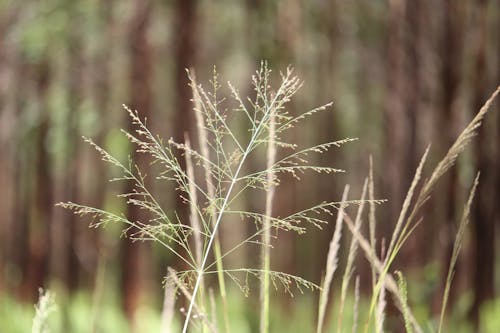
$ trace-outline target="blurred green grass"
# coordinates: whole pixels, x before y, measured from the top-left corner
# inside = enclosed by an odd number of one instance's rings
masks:
[[[120,306],[119,299],[111,292],[105,297],[94,315],[92,296],[89,292],[79,292],[65,300],[56,296],[57,309],[50,317],[50,333],[86,333],[90,332],[101,333],[127,333],[131,332]],[[308,293],[295,295],[295,297],[276,297],[271,305],[271,332],[314,332],[317,307],[316,295]],[[31,331],[32,319],[35,313],[34,305],[16,302],[13,298],[1,294],[0,299],[0,333],[23,333]],[[258,321],[259,305],[258,301],[251,298],[246,298],[234,289],[229,295],[231,331],[238,333],[249,333],[258,331]],[[471,293],[463,293],[452,305],[447,322],[446,332],[467,333],[475,332],[467,319],[467,309],[472,299]],[[482,307],[480,333],[500,333],[500,297]],[[161,309],[143,305],[139,310],[138,315],[140,319],[140,332],[160,332],[161,319],[160,317]],[[415,304],[413,308],[422,323],[426,332],[436,332],[437,318],[429,318],[430,309],[428,304]],[[353,316],[353,297],[348,297],[344,311],[345,316],[342,326],[344,331],[351,331]],[[331,304],[328,323],[325,332],[337,332],[336,314],[338,313],[338,304]],[[365,328],[364,314],[367,310],[369,300],[360,297],[358,332],[363,332]],[[402,319],[397,313],[393,317],[389,314],[386,320],[387,332],[391,332],[390,326],[402,326]],[[174,322],[173,333],[180,328],[180,322]],[[95,324],[92,330],[92,319],[95,314]],[[217,321],[221,322],[222,318],[220,315]],[[178,310],[176,319],[180,318]],[[335,300],[335,289],[332,300]]]

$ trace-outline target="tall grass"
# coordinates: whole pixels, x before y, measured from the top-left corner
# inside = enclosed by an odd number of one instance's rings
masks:
[[[276,186],[280,185],[280,176],[286,172],[299,180],[302,173],[309,172],[324,174],[344,172],[338,168],[313,165],[309,161],[311,154],[321,154],[355,140],[350,138],[322,143],[304,148],[293,142],[286,142],[286,131],[301,124],[306,118],[329,107],[329,103],[296,116],[287,112],[287,104],[302,85],[291,68],[280,74],[280,82],[276,89],[272,89],[272,73],[264,61],[252,77],[253,91],[251,97],[243,98],[232,84],[227,85],[231,102],[222,97],[219,77],[215,71],[208,90],[198,83],[193,72],[188,72],[193,95],[193,108],[196,116],[197,134],[191,137],[186,135],[184,142],[166,141],[150,132],[145,119],[141,119],[137,111],[124,107],[136,129],[131,132],[123,131],[138,153],[147,154],[161,171],[154,176],[160,181],[174,182],[177,193],[190,207],[189,221],[180,221],[177,214],[168,214],[155,193],[148,188],[145,181],[145,171],[138,168],[132,160],[125,162],[119,161],[90,139],[86,139],[97,151],[103,160],[117,167],[123,174],[113,181],[134,182],[135,188],[132,192],[119,195],[130,205],[138,206],[149,214],[147,220],[133,221],[122,215],[71,202],[59,204],[81,215],[91,215],[94,219],[91,225],[98,226],[108,223],[122,223],[126,229],[133,227],[139,231],[130,236],[134,240],[151,240],[162,246],[186,265],[189,269],[181,271],[169,268],[165,283],[168,292],[165,298],[163,320],[163,332],[167,332],[174,308],[171,289],[185,297],[189,305],[182,313],[184,317],[182,332],[187,332],[189,327],[198,328],[205,332],[217,332],[221,330],[216,321],[214,299],[207,276],[216,275],[224,320],[223,331],[231,332],[226,290],[228,282],[232,282],[245,293],[249,292],[249,278],[259,279],[261,306],[260,314],[260,332],[269,333],[271,285],[291,293],[296,289],[320,290],[316,333],[324,332],[331,284],[338,265],[343,225],[353,234],[347,254],[347,266],[342,277],[337,318],[337,331],[344,331],[344,306],[355,269],[354,260],[361,248],[372,270],[372,293],[370,307],[366,318],[360,318],[359,305],[359,277],[356,277],[353,333],[364,321],[364,331],[368,331],[374,316],[376,333],[384,331],[384,320],[386,291],[394,297],[409,331],[423,332],[413,313],[406,296],[406,283],[401,273],[397,281],[390,271],[392,263],[407,239],[420,222],[415,216],[428,199],[437,181],[455,162],[458,156],[474,135],[498,89],[436,167],[428,180],[421,182],[423,169],[429,150],[424,153],[402,208],[387,249],[376,238],[375,206],[385,201],[375,199],[372,167],[359,200],[348,200],[348,185],[340,201],[322,202],[284,217],[273,216],[272,209]],[[337,218],[326,262],[325,275],[320,286],[313,282],[282,272],[273,271],[271,266],[272,246],[271,230],[278,230],[304,233],[310,227],[322,228],[336,212]],[[242,223],[251,222],[257,227],[255,232],[223,252],[219,236],[221,225],[239,218]],[[230,267],[225,258],[242,247],[256,244],[262,247],[259,267]],[[262,211],[237,210],[237,200],[251,190],[259,190],[266,193]],[[250,158],[266,155],[267,163],[261,170],[254,170],[248,164]],[[369,236],[365,237],[362,232],[365,204],[369,204]],[[244,122],[249,130],[245,134],[235,131],[236,125]],[[351,219],[348,208],[353,205],[358,206],[356,217]],[[463,231],[461,226],[456,244],[461,242]],[[451,273],[457,257],[455,251],[450,268]],[[185,159],[186,169],[181,168],[180,156]],[[376,247],[382,245],[382,256],[377,255]],[[443,318],[447,297],[445,293],[442,314]],[[470,209],[472,194],[465,210]],[[448,273],[450,285],[452,274]]]
[[[70,202],[59,204],[81,215],[90,215],[94,217],[93,225],[98,226],[112,222],[124,223],[125,228],[136,227],[139,231],[130,236],[135,240],[152,240],[171,252],[190,268],[181,272],[170,269],[166,284],[175,286],[188,299],[189,305],[185,314],[183,333],[191,324],[213,330],[215,318],[210,318],[205,305],[207,290],[204,286],[204,278],[215,273],[219,281],[219,291],[225,311],[225,330],[230,331],[225,292],[226,280],[232,281],[244,291],[248,290],[248,278],[253,277],[261,281],[261,296],[264,303],[261,322],[261,332],[269,331],[269,302],[271,285],[292,293],[294,288],[320,289],[316,284],[286,273],[273,271],[270,266],[271,233],[272,229],[304,233],[308,226],[320,227],[328,223],[328,216],[345,204],[360,204],[356,200],[349,202],[322,202],[282,218],[272,217],[272,204],[275,186],[279,186],[279,175],[285,173],[291,174],[298,179],[300,174],[308,171],[319,173],[334,173],[344,171],[336,168],[311,165],[308,161],[310,154],[320,154],[352,141],[348,139],[328,142],[300,149],[298,145],[282,140],[285,132],[316,112],[326,110],[332,103],[315,108],[296,117],[288,113],[286,105],[303,84],[290,68],[280,74],[281,82],[275,91],[271,87],[271,71],[264,62],[252,79],[254,95],[244,100],[233,85],[228,84],[229,92],[236,106],[231,109],[219,93],[220,86],[218,77],[215,72],[209,91],[195,81],[194,74],[190,74],[198,133],[198,149],[194,149],[188,137],[182,142],[176,142],[172,139],[165,141],[151,133],[146,124],[136,111],[125,108],[136,128],[133,132],[123,131],[138,153],[147,154],[161,170],[156,179],[174,182],[178,193],[190,207],[190,221],[179,221],[177,215],[167,214],[160,201],[146,185],[144,171],[139,169],[131,160],[125,163],[116,159],[90,139],[86,139],[99,153],[103,160],[119,168],[123,174],[113,181],[132,181],[135,185],[134,192],[121,194],[128,204],[137,206],[148,212],[151,217],[143,221],[131,221],[124,216],[96,208]],[[221,224],[227,219],[239,218],[244,221],[254,222],[258,230],[238,244],[222,253],[218,235]],[[262,245],[261,266],[257,268],[225,267],[224,258],[243,246],[257,243]],[[234,209],[235,202],[248,191],[256,189],[266,192],[265,210],[261,211],[245,211]],[[250,170],[246,165],[249,159],[259,155],[262,149],[267,149],[267,166],[260,170]],[[243,122],[248,124],[248,133],[239,133],[233,130],[232,123]],[[186,160],[187,170],[182,169],[178,158],[180,152]]]

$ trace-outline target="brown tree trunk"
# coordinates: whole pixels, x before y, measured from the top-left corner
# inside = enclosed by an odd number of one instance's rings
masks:
[[[82,49],[81,19],[76,8],[71,5],[68,9],[74,23],[68,33],[68,68],[67,75],[64,79],[67,85],[67,94],[69,107],[65,126],[64,159],[61,173],[56,173],[55,184],[55,202],[65,201],[80,202],[78,184],[78,180],[81,174],[81,159],[79,154],[81,143],[81,139],[79,135],[79,110],[82,105],[84,64]],[[69,291],[75,291],[78,285],[80,268],[77,255],[77,231],[87,227],[79,223],[75,215],[69,211],[57,208],[54,212],[54,220],[51,226],[51,270],[52,276],[61,281],[63,288]]]
[[[96,53],[91,55],[91,62],[88,69],[90,80],[87,85],[89,98],[93,99],[99,122],[95,125],[96,133],[92,139],[97,145],[104,147],[106,140],[107,129],[109,128],[111,113],[109,109],[110,97],[112,93],[110,88],[112,49],[108,46],[112,45],[113,33],[115,26],[113,15],[113,0],[99,0],[99,9],[97,20],[98,29],[101,33],[97,39],[98,47]],[[109,165],[99,160],[99,156],[89,145],[84,145],[81,152],[82,168],[82,176],[79,180],[79,187],[81,191],[81,202],[93,207],[103,208],[107,192],[107,172]],[[86,246],[79,248],[79,257],[82,264],[83,287],[87,287],[96,281],[99,267],[99,262],[105,260],[108,252],[104,246],[106,242],[101,242],[101,228],[87,228],[83,223],[76,221],[85,228],[79,231],[80,243]]]
[[[498,165],[491,156],[496,152],[487,148],[493,145],[485,134],[490,127],[483,126],[479,129],[474,148],[476,165],[476,169],[481,172],[481,185],[477,192],[471,221],[473,226],[475,243],[474,274],[474,300],[471,311],[471,315],[477,330],[479,323],[480,306],[486,301],[494,298],[495,248],[495,209],[498,210],[498,195],[495,200],[495,169],[498,174]],[[472,117],[478,111],[495,87],[488,84],[487,59],[488,22],[487,9],[488,2],[484,0],[477,0],[476,4],[478,12],[477,31],[477,44],[475,52],[474,80],[472,85],[473,92]]]
[[[48,107],[47,94],[50,81],[50,69],[47,59],[42,59],[40,63],[35,66],[34,73],[36,76],[36,91],[39,108],[39,113],[38,126],[35,139],[36,144],[35,159],[34,165],[35,171],[34,205],[30,219],[29,234],[29,249],[26,264],[23,269],[23,279],[21,285],[21,298],[25,300],[33,301],[37,299],[38,295],[38,288],[43,287],[48,269],[47,265],[48,261],[50,240],[49,236],[49,232],[53,203],[53,195],[49,154],[47,144],[47,137],[50,121]]]
[[[0,224],[0,267],[2,267],[2,271],[0,271],[0,295],[4,292],[8,292],[11,286],[7,278],[8,272],[13,266],[12,259],[9,255],[10,251],[8,246],[11,242],[12,236],[11,232],[15,222],[14,209],[15,185],[15,160],[16,156],[15,141],[15,131],[17,121],[15,111],[15,100],[16,96],[12,88],[15,84],[16,71],[19,67],[15,59],[17,50],[14,45],[10,45],[5,37],[12,23],[16,20],[17,12],[16,8],[10,8],[9,10],[5,9],[0,15],[0,157],[0,186],[3,190],[2,200],[0,200],[0,214],[2,222]]]
[[[406,52],[405,47],[405,16],[407,1],[390,1],[389,5],[387,70],[388,72],[388,92],[386,98],[387,103],[384,116],[385,120],[386,148],[387,174],[392,176],[386,178],[386,182],[385,186],[388,191],[388,197],[390,198],[389,221],[396,221],[398,215],[409,183],[409,175],[411,172],[408,166],[407,150],[411,133],[411,128],[407,118],[408,114],[405,102],[407,79],[405,71]],[[390,234],[390,230],[384,230],[384,234]]]
[[[5,270],[7,281],[11,291],[20,295],[21,291],[22,271],[26,264],[28,256],[29,222],[29,194],[33,189],[31,186],[32,180],[30,170],[27,171],[28,165],[34,164],[29,161],[30,154],[26,149],[20,150],[14,148],[20,145],[32,146],[27,135],[21,135],[16,131],[10,132],[12,143],[12,183],[14,186],[12,190],[12,205],[11,220],[7,219],[6,229],[8,230],[8,236],[5,243],[7,264]],[[26,60],[15,48],[13,56],[15,60],[12,65],[13,73],[11,85],[13,91],[10,95],[12,99],[11,101],[12,115],[15,122],[13,125],[17,125],[19,120],[23,115],[23,110],[26,105],[26,101],[30,100],[32,92],[30,88],[28,77],[30,73]]]
[[[151,1],[135,0],[134,14],[131,20],[129,33],[131,58],[130,85],[130,100],[129,105],[133,110],[137,110],[142,119],[149,117],[152,109],[152,97],[151,82],[152,68],[150,44],[147,37],[151,13]],[[135,330],[137,321],[136,313],[143,291],[144,273],[140,258],[145,258],[142,254],[146,249],[143,243],[132,241],[129,237],[138,230],[133,228],[128,230],[126,237],[122,240],[122,281],[123,303],[124,309]],[[147,217],[145,213],[136,206],[127,205],[127,218],[133,222],[147,223]],[[148,161],[145,155],[132,151],[131,158],[143,173],[147,173]],[[126,193],[132,193],[134,189],[134,182],[129,182],[126,187]],[[128,131],[134,131],[133,124]]]
[[[176,37],[175,42],[175,78],[176,106],[174,120],[175,124],[174,129],[174,139],[178,142],[184,142],[184,134],[190,131],[193,116],[192,111],[191,97],[192,92],[187,78],[186,69],[194,68],[196,64],[196,49],[197,13],[196,0],[177,0],[175,10],[177,18],[175,24]],[[188,207],[179,195],[175,195],[175,204],[176,212],[183,223],[188,223]],[[182,168],[185,169],[185,159],[179,154],[177,157]]]
[[[385,132],[387,170],[383,186],[389,199],[388,223],[382,223],[377,226],[379,236],[377,244],[382,247],[382,236],[388,241],[392,236],[394,227],[399,215],[416,168],[417,144],[417,115],[420,111],[420,90],[421,86],[420,65],[420,38],[422,38],[422,20],[423,10],[421,2],[389,0],[387,48],[387,88],[384,130]],[[396,265],[400,266],[402,270],[408,269],[411,265],[419,260],[420,251],[412,251],[411,249],[420,245],[411,240],[402,251]],[[392,316],[397,311],[390,302],[388,308],[388,317]]]
[[[458,134],[457,121],[457,105],[461,75],[464,31],[462,26],[463,22],[463,5],[453,0],[445,0],[443,8],[443,30],[440,54],[442,59],[441,76],[441,86],[442,98],[437,123],[436,133],[440,136],[444,136],[442,140],[441,153],[444,154],[454,142]],[[445,178],[443,196],[435,195],[436,200],[441,200],[441,205],[444,205],[444,220],[440,227],[439,238],[436,238],[439,243],[438,249],[441,260],[441,287],[444,288],[446,274],[451,256],[458,217],[456,213],[459,187],[458,182],[458,165],[449,170],[448,174]],[[440,290],[434,301],[434,310],[438,311],[442,293]],[[454,291],[450,295],[450,303],[453,303]]]
[[[398,215],[402,203],[410,186],[410,182],[417,167],[420,157],[419,155],[423,154],[425,147],[419,146],[419,117],[422,117],[424,112],[423,101],[423,93],[425,77],[422,68],[423,67],[422,60],[425,52],[424,45],[424,28],[429,17],[426,16],[425,5],[425,1],[408,1],[406,5],[405,12],[404,26],[405,32],[405,71],[404,96],[405,119],[407,131],[405,134],[404,161],[405,176],[403,186],[399,198]],[[424,225],[416,229],[403,248],[400,258],[400,262],[404,263],[404,267],[418,267],[424,265],[427,256],[432,249],[422,249],[421,245],[427,236],[424,229],[428,225]],[[392,216],[394,223],[398,216]],[[425,217],[430,219],[433,217],[427,216]]]
[[[342,20],[339,14],[353,3],[330,1],[323,4],[317,4],[309,10],[317,11],[321,24],[317,24],[319,31],[314,33],[324,35],[327,42],[322,45],[317,61],[314,79],[322,76],[321,82],[310,82],[306,78],[307,86],[317,83],[315,87],[308,87],[317,95],[308,101],[312,103],[324,103],[337,97],[332,95],[334,84],[338,78],[336,65],[340,62],[336,49],[344,42],[348,43],[354,40],[339,40],[340,30],[352,28],[346,25],[354,24],[350,19]],[[331,238],[334,231],[334,223],[329,223],[322,232],[315,234],[315,239],[309,241],[307,248],[314,249],[312,253],[302,254],[303,258],[295,261],[295,267],[304,267],[298,274],[312,281],[320,281],[324,274],[325,264]],[[307,180],[301,182],[294,188],[302,188],[313,197],[314,203],[325,201],[338,201],[344,185],[345,180],[334,174],[330,177],[325,175],[309,175],[315,178],[311,188]],[[308,144],[312,145],[339,139],[343,137],[338,114],[331,109],[307,121],[314,127],[308,131],[317,131],[317,134],[313,137],[314,141]],[[334,153],[317,155],[315,163],[340,168],[345,168],[347,164],[342,148]],[[300,238],[295,236],[295,244],[300,243]],[[311,255],[318,260],[308,260],[307,257]],[[295,46],[303,44],[298,40]],[[293,242],[290,246],[294,247]],[[322,90],[323,86],[327,88]],[[304,261],[308,266],[304,265]]]

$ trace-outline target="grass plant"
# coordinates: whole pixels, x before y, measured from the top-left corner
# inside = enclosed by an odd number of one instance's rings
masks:
[[[173,292],[184,296],[189,305],[182,313],[184,320],[181,332],[186,333],[189,327],[205,332],[231,331],[226,288],[231,281],[246,294],[250,291],[249,278],[257,278],[260,285],[260,333],[269,332],[271,286],[293,293],[295,289],[320,290],[316,332],[325,332],[328,303],[331,296],[331,286],[340,256],[342,231],[344,223],[353,236],[347,254],[347,264],[342,278],[340,295],[333,299],[339,302],[336,326],[338,332],[346,332],[343,317],[351,279],[355,272],[354,260],[360,248],[371,267],[372,293],[368,313],[359,312],[359,277],[355,278],[352,333],[363,327],[365,332],[374,327],[376,332],[384,331],[386,291],[393,296],[404,320],[407,332],[424,332],[412,312],[406,294],[407,286],[402,273],[391,274],[391,266],[405,242],[419,224],[418,213],[431,194],[436,183],[452,165],[475,134],[485,114],[499,90],[494,93],[435,168],[429,179],[422,182],[423,170],[429,152],[427,148],[416,171],[387,248],[376,237],[376,206],[384,202],[375,198],[372,166],[359,200],[348,200],[349,185],[345,189],[340,201],[321,202],[284,217],[277,217],[272,214],[273,199],[282,174],[287,173],[299,180],[303,172],[330,174],[344,171],[333,167],[313,165],[309,162],[311,154],[321,154],[355,140],[350,138],[322,143],[304,148],[295,143],[286,141],[286,132],[314,114],[330,107],[329,103],[295,116],[288,112],[287,105],[303,84],[290,68],[280,74],[280,84],[274,90],[271,83],[272,73],[264,61],[252,78],[253,94],[245,99],[231,83],[227,85],[231,101],[226,100],[220,92],[220,80],[215,70],[208,90],[198,83],[193,72],[188,72],[193,96],[193,107],[196,118],[197,136],[186,135],[184,142],[163,139],[153,134],[137,111],[125,108],[135,128],[132,132],[123,131],[138,153],[147,154],[161,171],[154,176],[160,181],[174,182],[177,193],[190,207],[189,221],[181,221],[177,214],[169,214],[145,182],[145,170],[140,170],[132,160],[121,162],[89,139],[84,139],[94,147],[104,160],[121,170],[122,175],[113,181],[134,182],[135,190],[120,195],[130,205],[137,206],[147,212],[148,219],[139,221],[129,220],[126,216],[71,202],[59,204],[81,215],[91,215],[94,219],[91,225],[98,226],[109,223],[122,223],[126,229],[133,227],[140,231],[131,235],[133,240],[155,242],[169,251],[187,266],[186,271],[169,268],[165,283],[162,332],[167,332],[175,311]],[[293,275],[271,270],[272,230],[290,231],[302,234],[310,227],[322,228],[337,213],[334,231],[326,260],[325,275],[320,285]],[[237,219],[255,224],[255,232],[223,252],[219,236],[221,225]],[[261,245],[260,267],[230,267],[224,259],[242,246]],[[439,327],[441,331],[451,281],[473,196],[477,183],[476,179],[461,222],[449,270]],[[254,189],[265,192],[265,202],[261,211],[239,210],[237,200]],[[209,276],[216,276],[224,321],[222,327],[217,324],[214,295]],[[266,166],[259,170],[253,170],[247,165],[250,158],[266,155]],[[369,205],[369,236],[362,235],[365,203]],[[243,133],[235,131],[235,124],[246,123],[248,131]],[[349,215],[349,208],[352,204],[358,207],[354,220]],[[186,169],[181,168],[180,155],[185,159]],[[382,247],[382,255],[377,254],[377,246]]]
[[[59,204],[81,215],[94,216],[93,227],[116,222],[124,224],[125,228],[136,227],[139,231],[130,236],[135,240],[152,240],[166,248],[187,265],[190,269],[182,271],[170,270],[166,283],[176,286],[189,302],[182,331],[187,332],[189,324],[210,328],[215,318],[210,318],[205,311],[203,295],[208,291],[203,286],[204,277],[214,274],[218,276],[220,297],[225,308],[225,279],[233,281],[244,291],[248,290],[247,278],[254,277],[261,281],[261,296],[265,305],[262,312],[261,330],[267,333],[269,322],[269,286],[282,287],[291,294],[294,288],[319,289],[317,284],[286,273],[271,271],[270,266],[271,230],[276,229],[304,233],[308,226],[320,227],[328,222],[328,216],[345,203],[339,202],[323,202],[282,218],[271,217],[274,188],[279,184],[279,174],[290,173],[298,179],[300,174],[307,171],[319,173],[334,173],[344,171],[331,167],[322,167],[309,164],[308,157],[315,153],[320,154],[352,141],[348,139],[328,142],[302,149],[293,143],[286,142],[280,138],[285,132],[316,112],[326,110],[330,103],[296,116],[290,115],[285,106],[302,85],[290,67],[281,76],[281,83],[275,91],[271,89],[271,71],[264,62],[260,68],[253,77],[254,96],[244,100],[232,85],[227,84],[236,105],[230,112],[219,94],[219,79],[215,71],[211,84],[211,89],[207,90],[196,82],[194,75],[190,74],[198,132],[199,150],[193,149],[187,136],[185,142],[175,142],[172,138],[166,141],[152,134],[137,111],[125,108],[136,128],[135,132],[123,131],[127,138],[135,145],[137,152],[147,154],[163,171],[155,178],[174,182],[179,194],[190,207],[190,221],[179,221],[177,215],[169,215],[146,185],[144,171],[139,169],[130,159],[127,164],[119,161],[91,140],[85,138],[100,154],[103,160],[119,168],[123,175],[113,181],[133,181],[136,187],[133,192],[121,194],[129,205],[135,205],[148,212],[151,217],[145,221],[130,221],[124,216],[96,208],[70,202]],[[217,232],[225,218],[237,217],[255,223],[258,231],[222,254]],[[257,243],[263,246],[261,268],[225,268],[223,258],[245,245]],[[266,191],[266,209],[262,212],[237,210],[232,208],[235,201],[251,189]],[[247,161],[266,146],[268,160],[266,168],[244,173]],[[248,134],[237,133],[232,129],[231,121],[247,121],[249,129]],[[187,168],[183,170],[177,156],[179,152],[185,156]],[[196,168],[202,169],[204,174],[203,180],[196,178]],[[276,158],[278,148],[286,153]],[[225,316],[225,331],[229,330],[228,320]],[[360,204],[355,200],[344,204]]]

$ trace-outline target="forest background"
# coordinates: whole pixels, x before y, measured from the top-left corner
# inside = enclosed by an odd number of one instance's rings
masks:
[[[265,59],[276,74],[291,64],[305,83],[289,107],[294,115],[333,100],[332,110],[316,116],[292,131],[292,137],[305,145],[353,136],[360,139],[335,152],[318,156],[318,163],[346,169],[346,173],[325,178],[303,174],[299,192],[292,176],[283,178],[274,202],[275,215],[284,215],[305,205],[323,200],[340,200],[343,187],[348,183],[358,197],[369,168],[369,156],[373,157],[376,197],[389,199],[379,210],[379,238],[389,235],[398,214],[421,155],[431,143],[430,161],[439,161],[460,132],[500,82],[500,4],[494,0],[455,1],[451,0],[356,0],[219,1],[171,0],[74,0],[18,1],[0,0],[0,327],[10,327],[5,333],[30,326],[30,317],[41,287],[54,289],[61,304],[71,304],[77,313],[91,313],[93,295],[108,294],[110,325],[125,325],[127,319],[145,308],[159,316],[162,299],[161,283],[168,265],[177,265],[171,256],[150,245],[120,238],[121,226],[91,230],[87,220],[55,206],[58,201],[73,201],[122,212],[128,216],[137,214],[115,197],[123,188],[106,180],[115,174],[80,137],[87,136],[123,160],[130,152],[130,146],[119,131],[130,126],[123,103],[138,111],[155,133],[181,141],[195,126],[186,68],[194,68],[199,82],[209,82],[215,65],[223,80],[229,80],[243,92],[251,92],[250,77]],[[451,300],[453,314],[477,328],[485,309],[499,309],[500,265],[499,260],[500,206],[500,103],[496,103],[470,146],[452,171],[444,177],[427,205],[422,223],[401,253],[395,268],[404,271],[409,281],[410,302],[425,308],[428,318],[437,313],[461,211],[476,170],[481,170],[481,178],[455,277]],[[334,225],[323,231],[313,231],[304,236],[280,235],[272,261],[273,268],[320,282]],[[169,186],[155,182],[154,189],[168,209],[179,211],[182,219],[188,208]],[[246,224],[222,225],[221,237],[223,246],[245,237],[248,232]],[[275,300],[284,313],[294,312],[289,297],[279,294]],[[69,305],[62,310],[65,327],[78,327]],[[240,251],[226,260],[238,263],[256,255],[250,251]],[[241,316],[242,326],[252,329],[252,316]],[[362,277],[371,274],[360,259],[358,272]],[[248,300],[250,309],[258,301]],[[247,206],[256,204],[249,198]]]

